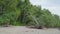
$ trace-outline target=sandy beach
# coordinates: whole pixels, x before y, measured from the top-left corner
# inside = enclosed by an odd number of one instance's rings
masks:
[[[28,28],[24,26],[14,26],[10,27],[0,27],[0,34],[60,34],[60,30],[51,28],[47,29],[34,29]]]

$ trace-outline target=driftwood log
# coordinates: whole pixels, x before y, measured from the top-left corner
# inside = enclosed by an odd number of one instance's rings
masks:
[[[45,27],[41,26],[27,26],[28,28],[39,29],[43,29]]]

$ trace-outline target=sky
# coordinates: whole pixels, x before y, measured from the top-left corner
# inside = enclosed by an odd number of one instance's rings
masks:
[[[53,14],[56,14],[60,16],[60,0],[30,0],[31,4],[35,5],[39,5],[42,6],[42,9],[47,8],[45,9],[51,10],[49,11]]]

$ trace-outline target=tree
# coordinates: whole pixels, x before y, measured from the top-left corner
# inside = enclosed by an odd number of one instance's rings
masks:
[[[0,10],[1,8],[0,12],[3,12],[1,13],[0,14],[3,14],[1,15],[0,16],[1,16],[0,19],[0,24],[3,23],[10,23],[8,24],[12,23],[13,20],[13,22],[17,20],[17,19],[20,14],[20,9],[19,9],[16,7],[18,2],[18,0],[0,0]],[[2,17],[3,17],[3,18],[2,19]]]

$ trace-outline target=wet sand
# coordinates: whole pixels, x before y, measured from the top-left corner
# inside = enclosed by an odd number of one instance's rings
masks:
[[[34,29],[28,28],[24,26],[13,26],[11,27],[0,27],[0,34],[60,34],[60,30],[59,30],[55,28],[43,29]]]

